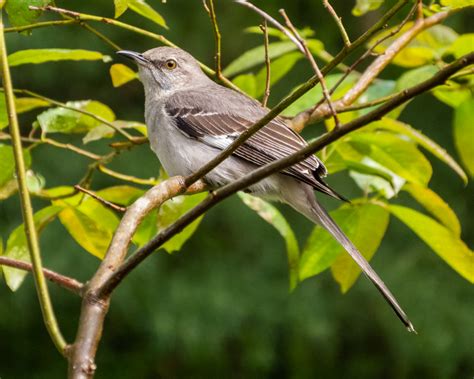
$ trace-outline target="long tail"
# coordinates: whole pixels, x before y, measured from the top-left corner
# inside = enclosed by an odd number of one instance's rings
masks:
[[[288,202],[291,206],[317,224],[322,226],[340,243],[362,270],[366,276],[370,279],[392,308],[396,314],[410,332],[416,332],[412,324],[403,310],[393,295],[367,261],[325,210],[318,202],[311,191],[311,194],[307,194],[306,198],[310,201],[310,208],[308,203],[304,202],[305,207],[301,202],[295,203],[294,201]]]

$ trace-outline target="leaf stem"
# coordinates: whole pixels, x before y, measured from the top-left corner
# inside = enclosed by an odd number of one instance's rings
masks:
[[[3,28],[3,16],[2,12],[3,4],[0,4],[0,61],[4,91],[12,141],[20,199],[28,246],[33,268],[33,274],[35,281],[38,297],[46,328],[54,344],[60,353],[65,355],[67,344],[63,337],[56,319],[43,270],[38,237],[34,222],[33,214],[33,210],[26,181],[26,171],[21,140],[20,130],[17,117],[12,83],[7,58],[7,53]]]

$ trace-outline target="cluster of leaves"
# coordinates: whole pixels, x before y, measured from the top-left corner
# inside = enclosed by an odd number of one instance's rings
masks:
[[[419,131],[399,120],[403,106],[360,131],[348,135],[325,149],[321,156],[331,173],[346,170],[365,195],[331,212],[333,217],[348,236],[370,261],[384,238],[391,215],[401,220],[437,254],[464,278],[473,282],[474,254],[461,239],[461,228],[457,216],[443,199],[429,188],[433,168],[424,154],[429,153],[449,166],[465,182],[474,175],[474,129],[471,121],[474,117],[473,77],[468,69],[432,92],[433,96],[454,109],[453,134],[458,153],[468,175],[442,147]],[[71,186],[46,188],[42,175],[29,171],[29,184],[31,193],[47,200],[49,205],[35,213],[35,221],[39,232],[57,217],[69,233],[86,251],[102,259],[119,221],[118,215],[90,196],[78,192]],[[290,225],[273,205],[249,195],[241,194],[242,202],[275,227],[286,243],[290,275],[290,287],[329,268],[344,293],[352,286],[360,274],[358,266],[343,252],[341,247],[320,227],[315,227],[301,250]],[[447,26],[437,25],[418,35],[391,63],[407,69],[397,80],[375,80],[355,104],[363,104],[395,93],[429,78],[448,62],[473,49],[474,34],[459,35]],[[83,135],[83,144],[115,136],[117,129],[131,129],[146,135],[144,125],[138,122],[118,120],[109,106],[94,100],[68,101],[65,106],[55,107],[47,100],[33,96],[16,98],[18,113],[48,108],[37,115],[33,130],[40,129],[42,142],[52,133]],[[245,52],[224,69],[223,73],[251,97],[262,98],[265,88],[266,73],[264,47],[259,46]],[[202,200],[204,194],[174,198],[150,214],[141,225],[133,240],[138,247]],[[10,67],[62,60],[101,60],[107,64],[112,58],[94,51],[57,49],[32,49],[15,52],[9,56]],[[303,56],[296,49],[295,45],[277,30],[268,28],[272,40],[268,47],[271,64],[271,85],[275,84],[289,73]],[[0,199],[11,196],[16,190],[12,149],[6,142],[0,145]],[[113,203],[127,206],[143,194],[144,189],[127,184],[114,186],[97,191],[99,196]],[[165,20],[143,0],[115,0],[115,17],[120,17],[128,8],[166,28]],[[0,253],[21,260],[29,260],[24,229],[21,224],[7,239],[5,250],[0,240]],[[46,5],[47,0],[28,1],[8,0],[7,9],[13,26],[32,23],[39,14],[27,10],[24,3]],[[285,116],[291,117],[313,105],[323,95],[318,85],[285,110]],[[117,63],[110,66],[110,76],[114,86],[119,87],[136,78],[136,73],[125,65]],[[178,251],[199,225],[200,218],[162,247],[169,253]],[[323,59],[328,56],[323,43],[315,38],[313,30],[305,29],[300,32],[306,38],[310,52]],[[426,213],[391,202],[402,191],[408,193],[425,209]],[[3,267],[7,285],[14,291],[19,287],[25,274],[15,269]],[[360,74],[353,71],[333,94],[334,101],[340,98],[357,82]],[[359,15],[376,8],[383,2],[358,0],[353,13]],[[340,113],[341,122],[348,122],[368,112],[371,108]],[[8,125],[4,101],[0,96],[0,130]],[[37,144],[31,144],[24,152],[27,164],[31,166],[31,156]],[[325,80],[331,88],[343,74],[330,74]],[[382,53],[392,40],[393,36],[377,47],[377,52]],[[439,6],[451,6],[454,2],[442,0]],[[245,30],[250,33],[262,33],[258,27]],[[376,36],[377,40],[391,31],[387,30]],[[332,128],[332,122],[328,120],[325,127]]]

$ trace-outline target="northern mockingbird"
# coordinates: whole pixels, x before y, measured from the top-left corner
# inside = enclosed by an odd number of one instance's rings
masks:
[[[162,165],[169,175],[187,176],[195,172],[235,140],[237,136],[265,115],[269,111],[253,99],[215,83],[202,72],[197,61],[188,53],[178,48],[160,47],[142,53],[122,50],[117,53],[134,60],[138,66],[140,79],[145,89],[145,118],[152,150],[156,153]],[[323,164],[315,155],[306,159],[249,187],[247,191],[256,196],[286,203],[315,223],[324,227],[344,248],[378,289],[408,329],[414,331],[413,326],[395,298],[359,251],[345,235],[315,198],[314,190],[339,199],[342,198],[321,179],[328,173]],[[283,118],[277,117],[251,137],[228,158],[203,178],[211,188],[220,187],[241,177],[261,166],[289,155],[306,146],[305,140],[287,126]]]

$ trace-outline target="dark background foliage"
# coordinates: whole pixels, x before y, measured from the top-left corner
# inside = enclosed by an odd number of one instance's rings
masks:
[[[171,256],[160,251],[134,272],[114,296],[98,356],[98,378],[250,377],[333,378],[472,378],[474,367],[472,338],[474,334],[472,287],[445,264],[409,230],[394,218],[373,263],[407,310],[419,333],[415,336],[407,333],[370,283],[362,277],[347,295],[342,295],[328,272],[306,281],[289,296],[284,243],[272,228],[233,197],[208,213],[198,231],[179,253]],[[59,357],[44,329],[32,282],[31,277],[14,296],[5,285],[0,285],[0,378],[63,378],[67,362]],[[143,119],[143,87],[136,81],[117,89],[113,89],[108,73],[109,65],[99,62],[59,62],[39,66],[27,65],[12,70],[15,87],[31,89],[54,98],[75,100],[93,98],[109,104],[121,119]],[[211,27],[200,1],[169,0],[165,3],[150,1],[165,18],[170,28],[165,36],[212,66],[214,45]],[[68,235],[56,220],[44,233],[41,240],[46,265],[85,281],[98,265],[97,259],[85,253]],[[474,241],[474,200],[472,183],[467,187],[443,164],[433,159],[434,174],[430,186],[451,204],[463,224],[463,240],[472,247]],[[33,47],[84,48],[114,54],[101,41],[77,26],[35,30],[31,37],[10,34],[6,37],[10,52]],[[427,94],[409,104],[401,118],[420,129],[455,155],[451,133],[451,109]],[[259,36],[242,33],[242,29],[261,21],[248,11],[227,1],[219,1],[217,8],[223,39],[223,59],[226,64],[249,48],[261,43]],[[256,2],[273,14],[283,5],[296,25],[309,25],[332,53],[341,47],[336,28],[319,1],[293,1]],[[34,169],[44,175],[49,186],[75,183],[80,179],[87,161],[44,146],[34,150]],[[145,177],[157,175],[158,162],[147,146],[142,146],[113,162],[122,171]],[[52,284],[51,289],[58,316],[67,338],[72,339],[77,321],[80,301]],[[334,1],[335,7],[344,18],[350,35],[359,35],[379,17],[383,9],[360,18],[350,16],[351,1]],[[125,31],[99,25],[100,29],[125,49],[143,51],[156,46],[152,41]],[[0,202],[0,229],[4,240],[21,221],[18,197]],[[291,75],[273,89],[271,99],[275,102],[297,83],[305,80],[311,73],[306,62],[301,61]],[[62,7],[113,16],[113,1],[87,2],[73,0],[57,2]],[[302,243],[310,230],[310,222],[282,207]],[[360,194],[345,173],[328,178],[338,191],[348,196]],[[450,19],[448,23],[460,33],[470,31],[468,13]],[[125,14],[124,20],[161,32],[157,26],[131,14]],[[95,188],[115,184],[111,178],[97,176]],[[398,73],[396,68],[389,68],[381,77],[392,77]],[[26,116],[20,120],[25,127],[33,121]],[[316,134],[319,128],[314,125],[308,135]],[[37,209],[45,204],[35,199]],[[337,204],[324,200],[329,207]]]

